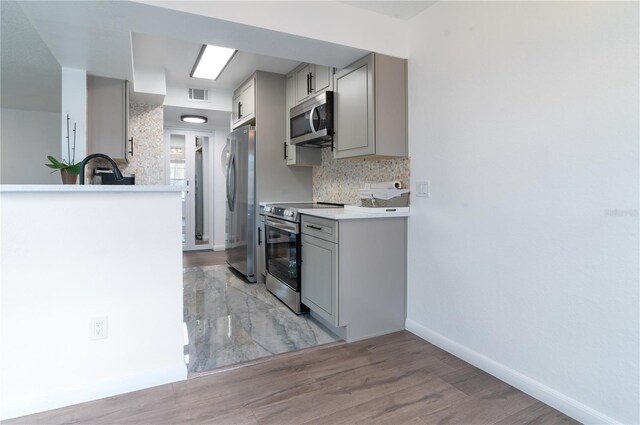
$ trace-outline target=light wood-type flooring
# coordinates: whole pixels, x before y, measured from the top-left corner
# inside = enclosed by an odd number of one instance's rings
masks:
[[[577,422],[533,398],[407,332],[403,331],[354,343],[335,345],[276,356],[264,361],[184,381],[7,421],[7,424],[233,424],[347,424],[370,423],[383,424],[552,424],[573,424]]]
[[[226,256],[225,251],[220,251],[207,250],[203,251],[187,251],[183,252],[183,267],[185,268],[210,266],[226,264]]]

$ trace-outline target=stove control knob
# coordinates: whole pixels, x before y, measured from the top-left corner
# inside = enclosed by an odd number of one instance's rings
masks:
[[[294,212],[290,210],[286,210],[285,213],[285,215],[289,217],[293,217],[294,216]]]
[[[265,206],[264,208],[264,212],[270,212],[272,211],[272,207],[268,206]]]

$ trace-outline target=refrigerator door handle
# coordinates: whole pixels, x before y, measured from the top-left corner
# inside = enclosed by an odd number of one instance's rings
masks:
[[[236,155],[232,154],[229,160],[229,166],[227,167],[226,186],[226,191],[227,203],[230,211],[234,211],[235,197],[235,156]],[[231,186],[231,181],[233,177],[233,192]]]
[[[235,210],[236,198],[237,194],[236,167],[235,155],[233,155],[231,159],[230,172],[231,173],[232,189],[231,191],[232,197],[230,200],[230,211],[234,211]]]

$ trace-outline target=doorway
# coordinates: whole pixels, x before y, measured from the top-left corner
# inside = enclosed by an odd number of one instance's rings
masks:
[[[165,166],[168,185],[184,185],[189,189],[182,193],[182,243],[184,251],[203,250],[213,249],[213,231],[214,227],[213,190],[214,185],[213,160],[214,151],[213,147],[214,133],[212,132],[165,128]]]

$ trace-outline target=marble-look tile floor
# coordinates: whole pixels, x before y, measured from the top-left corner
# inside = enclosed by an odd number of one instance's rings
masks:
[[[184,269],[183,293],[184,297],[184,320],[188,337],[188,345],[185,340],[185,358],[190,373],[201,372],[224,366],[245,362],[259,358],[337,341],[340,339],[307,314],[303,315],[296,315],[270,293],[266,289],[264,284],[249,284],[232,273],[226,265],[219,265]]]

